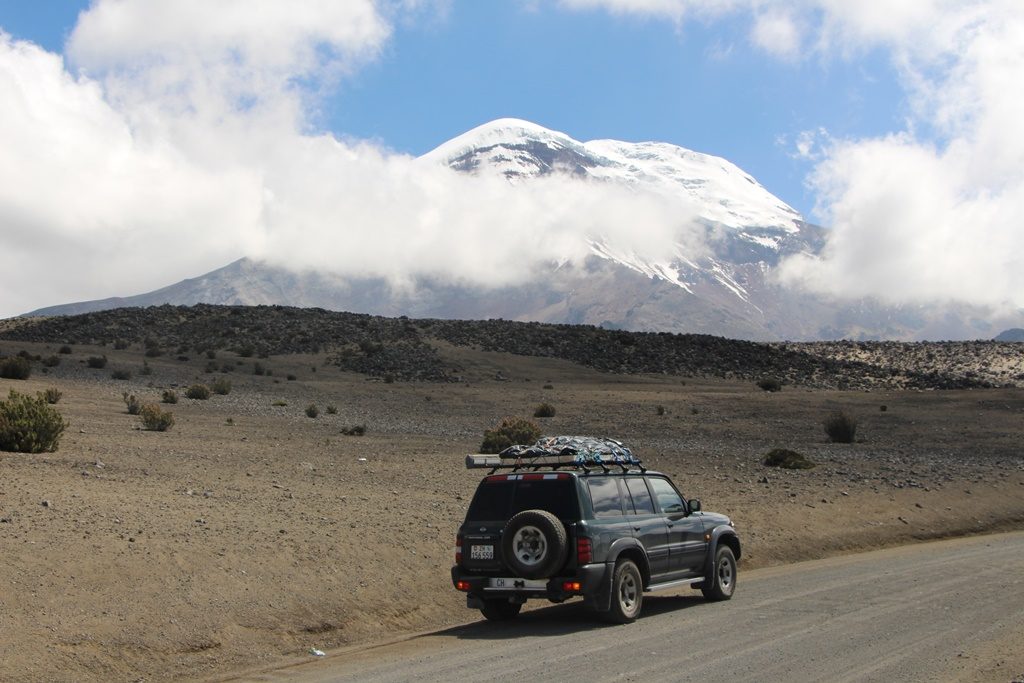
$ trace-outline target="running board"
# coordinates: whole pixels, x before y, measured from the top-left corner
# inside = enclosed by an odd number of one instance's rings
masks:
[[[701,577],[696,577],[666,582],[665,583],[653,584],[647,587],[646,591],[655,591],[703,582],[706,577],[700,576]]]

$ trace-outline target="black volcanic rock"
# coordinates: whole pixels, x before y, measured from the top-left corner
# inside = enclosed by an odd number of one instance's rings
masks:
[[[458,370],[447,365],[437,349],[437,342],[517,355],[558,358],[609,373],[715,377],[754,381],[769,375],[785,384],[858,390],[876,387],[953,389],[991,386],[993,382],[970,366],[957,367],[957,358],[976,358],[983,352],[1014,354],[1017,348],[992,342],[933,343],[847,342],[796,344],[765,344],[705,335],[629,332],[584,325],[524,323],[501,320],[471,321],[395,318],[276,306],[203,306],[166,306],[120,309],[24,321],[0,336],[7,339],[59,344],[108,344],[149,341],[167,349],[203,351],[224,349],[264,355],[326,352],[341,369],[404,381],[452,381]]]

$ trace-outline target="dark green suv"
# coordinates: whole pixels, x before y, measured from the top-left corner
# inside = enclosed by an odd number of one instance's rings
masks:
[[[735,590],[741,545],[732,523],[727,516],[701,511],[700,500],[686,500],[667,475],[647,470],[619,442],[583,437],[554,437],[529,447],[515,447],[496,456],[468,456],[467,468],[488,467],[493,471],[480,482],[457,537],[455,564],[451,571],[454,587],[467,593],[467,606],[479,609],[487,619],[500,620],[515,617],[527,599],[542,598],[558,603],[578,595],[601,616],[616,623],[629,623],[639,616],[643,592],[689,585],[700,589],[708,600],[728,600]]]

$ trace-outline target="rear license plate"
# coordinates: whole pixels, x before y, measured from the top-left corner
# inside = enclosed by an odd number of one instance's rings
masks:
[[[515,578],[491,578],[489,581],[489,587],[493,589],[514,590],[545,590],[547,586],[547,580],[531,580]]]
[[[494,559],[494,545],[472,545],[470,549],[470,558],[474,560],[490,560]]]

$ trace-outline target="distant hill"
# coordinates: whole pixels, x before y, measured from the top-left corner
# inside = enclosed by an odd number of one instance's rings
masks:
[[[459,365],[444,354],[451,346],[527,356],[558,358],[608,373],[673,375],[683,377],[716,377],[749,381],[771,378],[790,385],[845,389],[898,388],[941,389],[972,388],[1024,383],[1024,360],[1015,345],[992,342],[858,342],[758,343],[705,335],[631,332],[584,325],[524,323],[501,320],[471,321],[395,318],[276,306],[169,306],[126,308],[75,315],[23,320],[0,332],[1,339],[57,344],[144,345],[172,355],[224,351],[245,357],[325,352],[340,369],[401,381],[460,381]]]
[[[1024,329],[1018,328],[1013,328],[1004,331],[995,337],[993,341],[1002,342],[1024,342]]]

